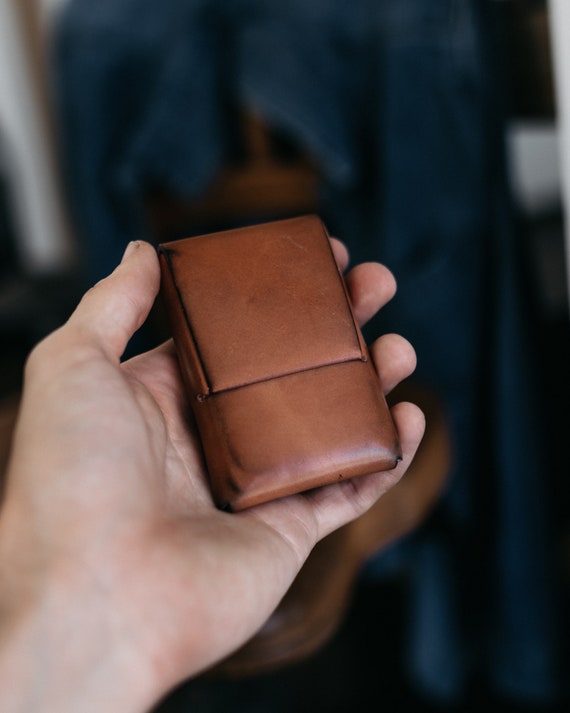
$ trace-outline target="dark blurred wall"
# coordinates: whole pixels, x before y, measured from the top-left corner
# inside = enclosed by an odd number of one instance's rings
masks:
[[[399,549],[409,582],[409,668],[419,685],[437,699],[456,701],[476,675],[508,696],[540,704],[560,696],[561,605],[559,601],[548,478],[555,476],[540,412],[544,409],[536,365],[536,330],[523,281],[504,146],[510,91],[503,3],[487,0],[317,0],[307,1],[135,0],[73,0],[61,18],[54,56],[66,142],[69,185],[89,278],[96,279],[114,267],[128,239],[149,237],[144,201],[150,185],[187,199],[199,197],[222,166],[235,157],[236,122],[243,107],[251,108],[311,158],[319,175],[319,209],[332,232],[347,242],[354,260],[381,260],[392,269],[399,283],[398,296],[368,329],[368,337],[389,329],[410,338],[418,353],[418,377],[437,391],[449,416],[454,444],[454,466],[447,492],[431,520]],[[381,576],[381,558],[369,572]]]

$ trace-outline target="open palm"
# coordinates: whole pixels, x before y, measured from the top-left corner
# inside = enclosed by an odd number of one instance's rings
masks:
[[[346,481],[233,514],[216,509],[208,491],[206,474],[171,342],[120,365],[120,357],[129,339],[146,318],[158,291],[159,267],[153,247],[137,242],[114,273],[89,291],[66,325],[40,345],[31,356],[0,526],[10,535],[4,539],[4,553],[19,555],[15,570],[36,573],[25,581],[29,591],[44,591],[64,574],[68,590],[81,597],[89,620],[81,625],[96,631],[103,647],[119,642],[124,657],[147,681],[141,691],[163,692],[226,655],[255,633],[275,608],[316,541],[367,510],[406,470],[423,433],[423,416],[413,404],[401,403],[392,409],[405,457],[395,470]],[[396,286],[388,270],[374,263],[357,266],[346,277],[357,318],[362,324],[392,297]],[[395,335],[385,335],[370,348],[385,393],[412,372],[416,357],[407,342]],[[347,259],[342,245],[334,244],[338,261],[344,267]]]

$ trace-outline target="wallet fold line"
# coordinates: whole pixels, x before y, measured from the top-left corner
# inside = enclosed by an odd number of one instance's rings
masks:
[[[360,358],[351,357],[309,366],[302,369],[298,369],[273,375],[255,380],[245,382],[221,389],[211,389],[206,393],[197,393],[195,396],[197,400],[202,401],[213,396],[231,392],[240,389],[276,380],[277,379],[286,378],[294,375],[335,366],[337,365],[356,362],[366,363],[369,359],[363,354]]]

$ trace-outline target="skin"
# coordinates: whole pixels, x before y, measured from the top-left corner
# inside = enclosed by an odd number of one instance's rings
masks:
[[[172,342],[122,364],[120,358],[131,335],[143,324],[157,295],[160,278],[157,257],[151,245],[139,241],[129,245],[122,262],[112,274],[87,292],[66,324],[41,342],[30,355],[0,518],[0,686],[3,712],[22,711],[147,711],[176,685],[208,667],[243,644],[269,617],[318,540],[363,513],[405,473],[424,432],[423,414],[413,403],[398,403],[392,410],[403,448],[403,460],[394,471],[358,478],[233,514],[218,511],[211,501],[195,432],[188,420],[188,412]],[[373,263],[353,267],[346,277],[358,321],[364,323],[395,294],[395,280],[386,267]],[[415,369],[415,352],[405,339],[391,334],[382,337],[370,348],[385,393]],[[344,269],[349,261],[344,246],[334,240],[336,258]]]

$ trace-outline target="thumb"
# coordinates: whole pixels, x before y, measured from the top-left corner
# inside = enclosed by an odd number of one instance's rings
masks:
[[[151,244],[141,241],[135,241],[128,244],[121,262],[109,276],[103,279],[87,291],[67,323],[70,327],[80,330],[83,337],[100,347],[110,358],[120,359],[131,337],[144,322],[150,311],[158,293],[160,282],[160,270],[156,251]]]

